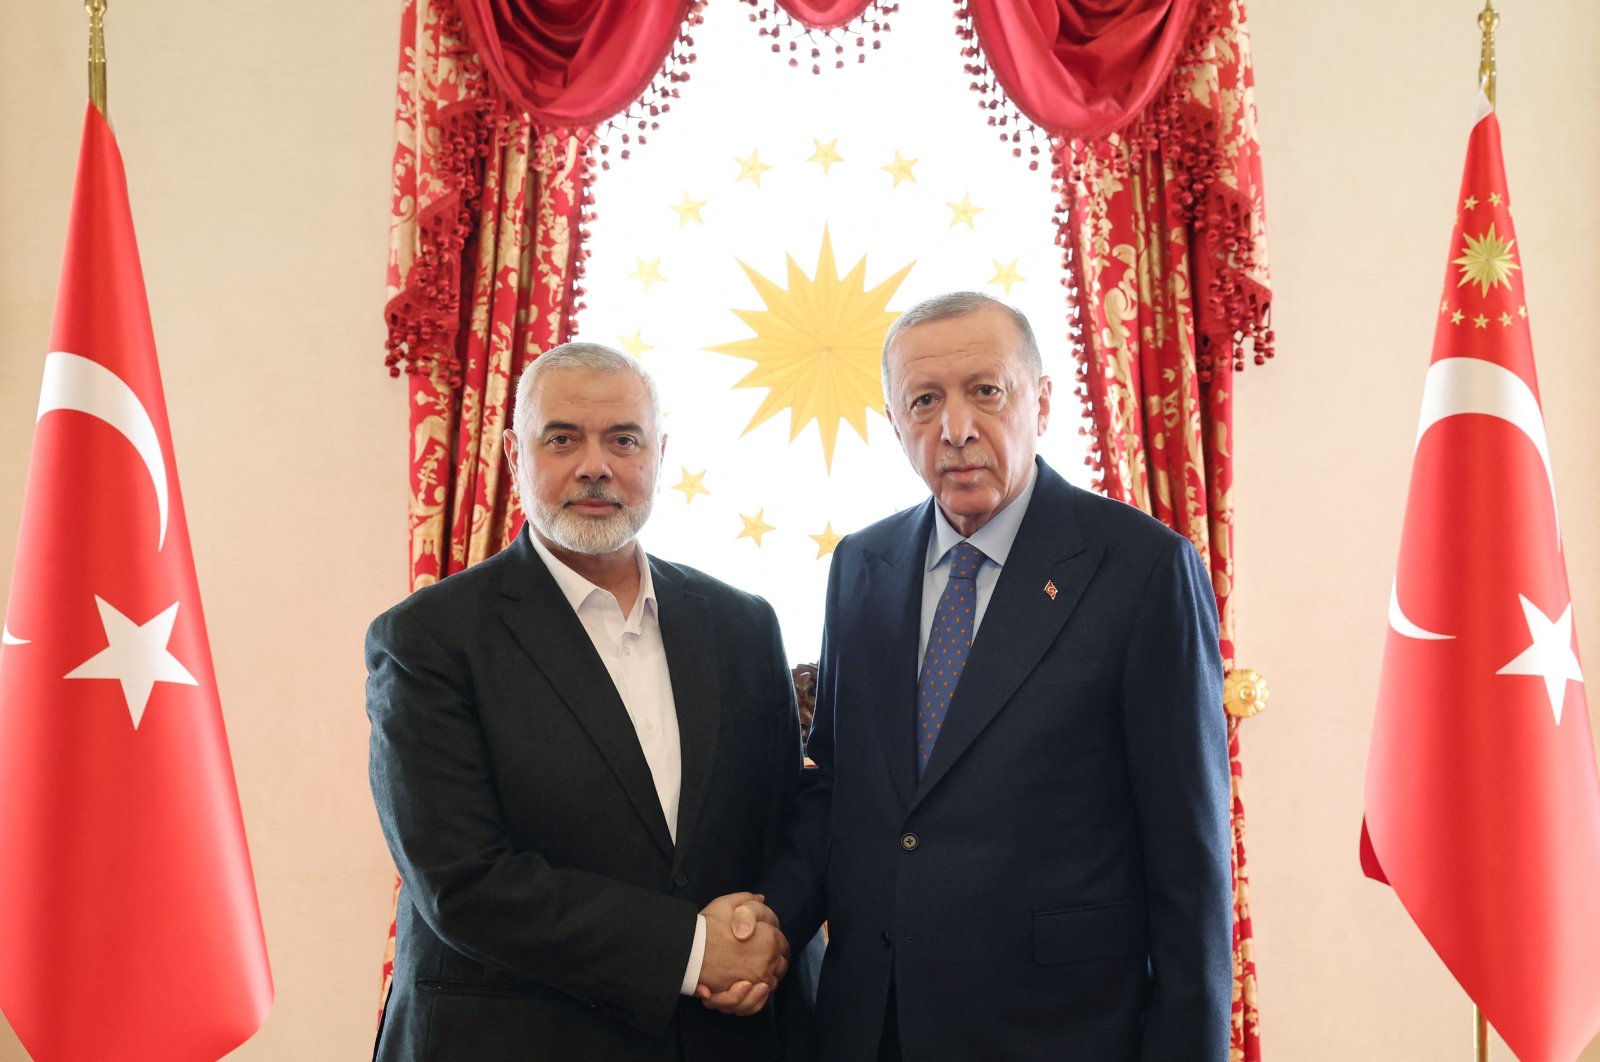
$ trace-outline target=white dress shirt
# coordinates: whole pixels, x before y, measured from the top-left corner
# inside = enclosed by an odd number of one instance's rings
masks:
[[[640,575],[639,592],[631,611],[625,618],[616,597],[560,561],[536,535],[530,535],[535,548],[582,624],[609,675],[630,718],[650,772],[670,834],[675,843],[682,774],[679,728],[650,568],[644,551],[636,542],[634,548]],[[698,917],[693,944],[680,990],[683,995],[693,995],[703,963],[707,927],[703,916]]]
[[[1031,499],[1037,479],[1037,465],[1023,491],[971,536],[964,539],[953,527],[934,501],[934,528],[927,545],[917,665],[920,671],[938,602],[949,580],[950,550],[960,542],[967,541],[982,552],[985,557],[975,577],[976,591],[973,631],[974,641],[1000,573],[1008,557]]]

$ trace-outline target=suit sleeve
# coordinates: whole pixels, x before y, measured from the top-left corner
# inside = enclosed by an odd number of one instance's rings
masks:
[[[1232,989],[1232,903],[1229,766],[1214,594],[1198,554],[1186,540],[1174,539],[1151,573],[1133,629],[1123,678],[1127,752],[1142,844],[1154,988],[1145,1016],[1140,1062],[1227,1062]]]
[[[836,546],[829,575],[822,646],[818,672],[815,712],[805,751],[817,767],[798,771],[796,793],[775,857],[770,858],[758,886],[779,919],[792,946],[803,947],[814,936],[827,916],[824,882],[828,858],[828,835],[831,810],[837,669],[832,635],[850,546],[848,536]]]
[[[678,1001],[680,984],[694,937],[697,911],[693,904],[586,871],[552,867],[535,852],[514,850],[499,814],[490,768],[465,662],[449,652],[413,615],[393,610],[376,620],[366,635],[367,709],[371,723],[370,780],[381,824],[408,897],[429,927],[447,944],[475,960],[565,992],[598,1011],[651,1033],[664,1033]]]
[[[765,642],[774,688],[783,692],[779,699],[781,716],[776,722],[776,741],[763,852],[763,865],[771,863],[785,839],[784,827],[790,817],[802,775],[803,757],[793,679],[776,614],[768,603],[763,601],[762,617],[767,631]]]

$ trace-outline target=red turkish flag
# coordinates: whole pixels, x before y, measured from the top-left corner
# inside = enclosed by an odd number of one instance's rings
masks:
[[[259,912],[200,602],[120,154],[102,114],[88,107],[56,311],[47,357],[0,659],[0,1008],[37,1062],[215,1060],[251,1036],[270,1009],[272,988]]]
[[[1470,140],[1416,445],[1366,780],[1362,863],[1367,875],[1390,883],[1413,920],[1473,1001],[1523,1062],[1571,1062],[1600,1029],[1600,791],[1572,615],[1552,469],[1540,403],[1496,115],[1484,100]]]

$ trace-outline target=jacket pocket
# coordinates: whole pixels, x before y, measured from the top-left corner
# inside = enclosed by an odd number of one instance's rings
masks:
[[[427,994],[492,998],[528,998],[545,996],[548,992],[539,988],[504,982],[492,982],[439,978],[418,978],[415,983],[418,990]]]
[[[1127,957],[1146,953],[1148,949],[1148,933],[1144,907],[1134,900],[1036,913],[1033,917],[1033,944],[1035,961],[1042,965],[1050,965]]]

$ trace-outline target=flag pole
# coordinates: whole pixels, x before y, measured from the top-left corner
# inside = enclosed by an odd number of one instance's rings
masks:
[[[1495,34],[1500,16],[1493,6],[1493,0],[1486,0],[1484,8],[1476,17],[1482,33],[1479,74],[1480,82],[1491,106],[1496,106],[1496,73]]]
[[[89,91],[90,99],[103,116],[106,112],[107,101],[106,57],[104,35],[104,18],[108,0],[85,0],[85,8],[89,16],[90,30],[88,63]]]
[[[1485,5],[1477,18],[1482,36],[1479,73],[1480,84],[1492,110],[1496,104],[1497,76],[1495,46],[1495,34],[1500,16],[1493,6],[1493,0],[1485,0]],[[1475,1062],[1489,1062],[1489,1047],[1488,1024],[1480,1007],[1474,1002],[1473,1009],[1473,1041]]]

